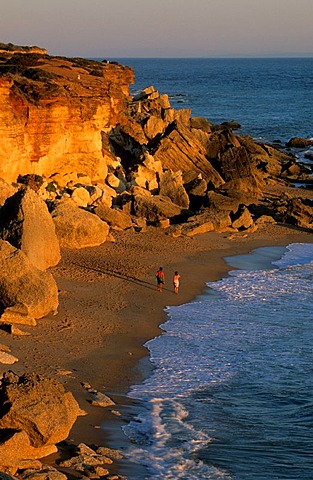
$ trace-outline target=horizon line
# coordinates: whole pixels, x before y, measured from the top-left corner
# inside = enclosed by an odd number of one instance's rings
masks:
[[[164,60],[169,59],[167,60],[176,59],[187,59],[191,60],[204,59],[276,59],[309,58],[313,58],[313,53],[311,54],[303,54],[299,55],[295,54],[285,55],[259,55],[255,56],[251,55],[235,56],[229,56],[225,55],[219,56],[173,56],[169,57],[157,56],[117,56],[111,55],[105,58],[111,59],[109,58],[122,59],[160,59]],[[90,56],[82,58],[104,58],[106,57],[100,56]]]

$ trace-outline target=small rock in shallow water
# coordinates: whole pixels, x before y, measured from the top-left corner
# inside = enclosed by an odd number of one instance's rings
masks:
[[[115,403],[111,398],[104,394],[100,392],[97,392],[93,394],[93,398],[90,402],[92,406],[106,407],[110,406],[115,405]]]

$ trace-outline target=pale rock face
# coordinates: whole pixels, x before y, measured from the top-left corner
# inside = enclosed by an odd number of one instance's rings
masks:
[[[100,206],[95,208],[95,214],[113,228],[118,229],[124,230],[129,228],[132,226],[132,222],[131,217],[122,211],[117,209],[112,209],[104,206]]]
[[[0,240],[0,303],[4,309],[8,307],[16,306],[22,309],[25,314],[36,319],[41,318],[56,310],[58,306],[58,289],[55,281],[50,273],[39,270],[31,263],[26,255],[20,250],[15,248],[7,242]]]
[[[112,173],[109,173],[106,178],[106,181],[109,187],[113,188],[117,193],[121,193],[125,191],[126,190],[126,186],[123,180],[122,180]]]
[[[107,174],[107,167],[112,156],[106,145],[108,132],[116,125],[118,116],[125,107],[125,101],[129,99],[129,85],[133,79],[132,69],[118,65],[108,64],[99,66],[103,71],[103,76],[84,75],[84,81],[77,81],[77,66],[71,65],[71,61],[43,58],[41,65],[45,64],[59,73],[55,80],[56,92],[53,96],[48,92],[39,96],[37,101],[33,101],[19,89],[9,76],[1,76],[0,81],[0,110],[1,114],[0,131],[0,176],[8,181],[16,181],[18,175],[32,173],[49,177],[55,173],[80,172],[88,176],[94,181],[103,181]],[[65,69],[59,68],[66,63],[71,68]],[[34,82],[36,89],[39,85]]]
[[[143,163],[144,166],[150,170],[154,171],[155,172],[160,175],[162,174],[163,170],[162,164],[160,160],[155,160],[153,156],[150,154],[146,152],[145,155]]]
[[[0,212],[0,235],[2,239],[6,240],[19,249],[26,255],[32,264],[41,270],[44,270],[57,264],[60,259],[60,249],[58,240],[55,231],[54,223],[45,203],[31,188],[22,188],[8,199]]]
[[[17,189],[7,182],[1,178],[0,179],[0,206],[1,206],[5,203],[6,199],[10,197],[15,193]]]
[[[78,187],[77,189],[76,187],[72,193],[71,197],[76,204],[81,207],[87,207],[87,206],[90,202],[90,195],[86,188],[82,187]]]
[[[132,173],[132,183],[137,186],[148,189],[149,191],[158,189],[158,183],[156,173],[154,170],[150,169],[143,165],[139,165],[137,172]]]
[[[31,459],[39,459],[57,452],[57,447],[54,445],[50,445],[39,447],[33,447],[31,444],[26,432],[20,431],[12,434],[2,441],[0,445],[0,468],[12,470],[17,469],[22,463],[24,459],[30,460]]]
[[[167,170],[162,175],[160,179],[160,195],[168,196],[174,203],[184,208],[188,209],[189,205],[189,198],[185,189],[183,185],[182,173],[180,171],[174,172]]]
[[[166,125],[163,120],[159,118],[154,116],[150,116],[144,126],[144,132],[145,134],[148,139],[152,139],[163,132],[166,126]]]
[[[61,247],[68,248],[83,248],[97,246],[105,242],[109,233],[109,228],[108,224],[95,215],[78,207],[72,199],[62,199],[61,201],[57,202],[53,211],[52,212],[52,216],[56,227],[56,231]]]

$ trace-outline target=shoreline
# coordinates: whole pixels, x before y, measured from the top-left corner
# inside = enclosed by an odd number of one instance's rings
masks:
[[[170,238],[165,231],[152,229],[143,235],[125,231],[116,233],[116,242],[89,249],[64,251],[59,265],[51,270],[57,281],[60,291],[60,303],[59,314],[41,319],[36,327],[22,327],[32,334],[27,337],[11,337],[3,332],[3,340],[20,360],[10,369],[20,374],[26,371],[33,371],[57,378],[71,391],[82,409],[88,412],[86,416],[78,418],[69,436],[69,442],[106,446],[123,450],[128,441],[120,428],[136,409],[136,402],[126,396],[130,386],[142,381],[153,367],[149,362],[149,353],[143,344],[161,333],[160,325],[166,318],[165,306],[186,304],[203,293],[207,282],[219,280],[234,268],[226,263],[225,257],[246,254],[259,247],[286,246],[291,243],[313,243],[313,234],[289,226],[266,224],[252,234],[236,233],[208,233],[192,238]],[[86,381],[94,388],[110,396],[117,404],[112,407],[102,408],[91,406],[89,393],[80,385]],[[125,459],[114,463],[111,472],[140,478],[140,467]],[[163,293],[157,292],[153,274],[162,265],[166,275],[166,284]],[[175,295],[172,288],[172,275],[175,270],[179,271],[182,280],[179,294]],[[57,454],[42,460],[51,465],[59,458]]]

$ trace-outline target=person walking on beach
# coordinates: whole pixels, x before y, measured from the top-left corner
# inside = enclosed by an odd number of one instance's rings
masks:
[[[165,283],[165,275],[161,266],[158,271],[156,273],[157,291],[162,292],[162,288]]]
[[[179,275],[178,271],[175,271],[173,278],[174,293],[178,294],[180,282],[180,273]]]

